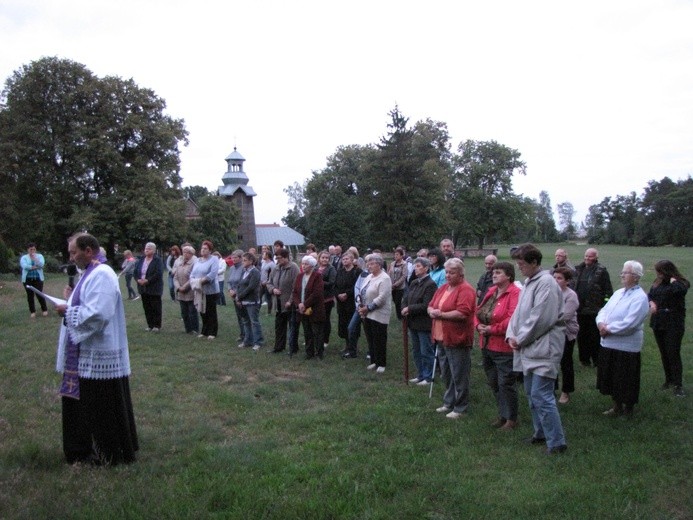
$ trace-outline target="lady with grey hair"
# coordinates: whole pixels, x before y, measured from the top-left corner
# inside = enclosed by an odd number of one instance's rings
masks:
[[[159,332],[162,325],[162,305],[163,283],[164,262],[156,253],[156,244],[149,242],[145,246],[144,251],[144,255],[137,260],[134,271],[142,301],[147,325],[146,331]]]
[[[193,267],[196,261],[195,250],[192,246],[186,245],[182,249],[181,261],[176,262],[172,270],[175,293],[181,309],[181,315],[186,333],[195,334],[199,334],[199,322],[198,313],[194,303],[194,295],[190,285],[190,278]]]
[[[620,276],[623,287],[614,293],[606,304],[597,314],[596,321],[601,338],[601,347],[599,352],[597,378],[597,387],[602,394],[612,396],[614,406],[602,413],[607,416],[632,415],[634,405],[638,402],[640,385],[641,351],[644,336],[643,325],[649,311],[649,304],[647,295],[639,284],[643,271],[642,265],[636,261],[626,261]]]
[[[430,263],[427,257],[418,257],[413,262],[415,278],[410,282],[409,288],[402,301],[402,315],[407,321],[408,332],[411,341],[413,358],[417,369],[418,376],[409,381],[422,386],[429,384],[433,377],[433,367],[435,356],[435,350],[431,338],[431,330],[432,322],[428,314],[428,306],[437,290],[437,284],[430,278],[429,271]]]
[[[446,388],[442,406],[435,410],[439,413],[445,413],[448,419],[459,419],[468,409],[471,360],[471,351],[474,340],[474,315],[476,311],[476,291],[465,279],[464,263],[459,258],[451,258],[444,263],[446,283],[438,288],[428,307],[428,314],[432,321],[432,338],[435,342],[438,361]]]
[[[383,269],[384,261],[381,255],[376,253],[366,256],[366,265],[370,274],[365,280],[359,296],[359,314],[363,320],[368,345],[371,364],[366,369],[374,370],[378,373],[384,373],[386,365],[387,330],[391,312],[391,289],[392,285],[390,277]]]

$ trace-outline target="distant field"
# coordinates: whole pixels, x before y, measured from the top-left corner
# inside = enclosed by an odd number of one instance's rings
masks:
[[[520,427],[513,432],[499,432],[488,426],[495,417],[495,402],[484,380],[478,351],[473,354],[470,416],[451,422],[433,411],[441,404],[442,385],[437,381],[430,401],[427,389],[403,384],[402,328],[394,317],[389,327],[387,372],[379,377],[365,369],[365,359],[342,361],[333,313],[333,336],[322,363],[237,349],[237,325],[230,306],[219,309],[221,328],[216,342],[196,340],[184,335],[177,305],[164,298],[164,330],[158,335],[146,334],[141,302],[125,302],[133,372],[131,383],[141,450],[135,465],[112,468],[69,467],[63,462],[60,423],[59,378],[53,369],[59,317],[29,319],[24,293],[15,277],[3,276],[0,284],[0,519],[62,518],[405,519],[513,518],[528,519],[691,519],[693,510],[691,417],[693,410],[693,345],[690,292],[688,299],[688,330],[684,339],[684,383],[689,396],[682,399],[659,389],[663,380],[660,358],[648,327],[643,355],[641,401],[632,420],[604,418],[600,413],[611,404],[595,390],[595,370],[576,366],[576,391],[569,405],[560,408],[570,450],[564,456],[550,458],[520,441],[532,433],[525,396],[521,390]],[[606,246],[598,249],[616,287],[624,260],[639,259],[647,269],[643,284],[647,291],[653,279],[652,266],[660,258],[669,258],[693,277],[693,254],[682,248],[637,248]],[[467,276],[474,284],[484,269],[482,258],[466,261]],[[58,295],[66,277],[50,274],[45,288]],[[586,246],[564,245],[573,264],[580,262]],[[266,341],[273,342],[273,323],[263,307],[262,318]],[[552,265],[556,244],[540,245],[547,267]],[[502,259],[508,259],[509,246],[499,246]]]

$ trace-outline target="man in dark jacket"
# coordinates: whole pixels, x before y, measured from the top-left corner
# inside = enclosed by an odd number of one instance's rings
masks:
[[[146,331],[157,332],[161,329],[162,323],[162,304],[164,264],[162,260],[156,253],[156,246],[153,242],[149,242],[145,245],[144,252],[144,256],[138,258],[134,271],[142,301],[147,323]]]
[[[580,362],[584,366],[597,365],[600,340],[600,335],[595,320],[598,313],[613,293],[610,277],[606,267],[598,262],[598,251],[592,247],[585,251],[584,262],[575,267],[575,291],[578,295],[579,305],[577,316],[579,327],[577,338]]]

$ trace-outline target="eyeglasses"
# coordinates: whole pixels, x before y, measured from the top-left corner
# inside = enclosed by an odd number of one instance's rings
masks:
[[[631,272],[622,272],[621,271],[620,276],[632,275],[637,276],[635,273]]]

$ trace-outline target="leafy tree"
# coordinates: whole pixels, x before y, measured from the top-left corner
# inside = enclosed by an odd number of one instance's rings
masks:
[[[328,157],[326,167],[321,171],[313,173],[313,177],[307,182],[305,190],[305,213],[307,220],[307,235],[317,244],[335,243],[362,246],[366,244],[371,232],[367,220],[363,218],[364,209],[370,202],[364,199],[365,195],[363,188],[364,166],[368,164],[375,151],[371,146],[352,145],[338,148],[332,156]]]
[[[389,114],[391,119],[387,133],[376,146],[377,152],[369,166],[364,181],[365,190],[368,194],[367,217],[373,244],[388,249],[398,244],[412,246],[430,242],[432,237],[438,236],[445,227],[445,211],[431,211],[432,207],[440,209],[447,184],[450,170],[449,159],[449,139],[446,126],[429,120],[417,123],[413,128],[407,127],[408,119],[395,107]]]
[[[562,237],[565,240],[569,240],[575,237],[577,231],[574,219],[575,212],[573,204],[567,201],[558,204],[557,208]]]
[[[455,168],[451,184],[452,211],[458,236],[467,240],[475,239],[479,248],[483,248],[485,241],[492,238],[502,240],[510,238],[515,233],[515,224],[520,215],[516,212],[524,207],[522,198],[515,195],[512,189],[512,176],[516,173],[525,175],[527,166],[520,159],[520,152],[494,141],[476,141],[468,140],[459,144],[458,154],[453,160]]]
[[[241,221],[241,216],[238,207],[234,204],[226,202],[220,197],[214,196],[205,196],[198,201],[199,218],[190,224],[190,239],[198,248],[203,239],[211,240],[218,251],[223,253],[234,250],[237,244],[237,231]]]
[[[536,205],[536,231],[538,241],[545,242],[554,242],[558,240],[558,232],[557,232],[549,194],[545,191],[541,191],[539,195],[539,201]]]
[[[693,229],[690,224],[693,220],[693,180],[690,176],[686,179],[676,182],[665,176],[661,181],[650,181],[644,191],[640,206],[643,220],[642,233],[640,237],[641,244],[650,246],[671,244],[678,246],[693,244]]]
[[[287,216],[282,218],[282,222],[287,226],[297,231],[303,235],[308,237],[307,219],[305,215],[307,201],[304,194],[308,180],[302,185],[296,182],[283,190],[287,195],[289,200],[289,204],[294,206],[288,210]]]
[[[183,187],[183,192],[185,197],[191,199],[196,203],[205,197],[214,195],[214,193],[203,186],[196,185],[192,186]]]
[[[166,242],[176,240],[185,226],[179,171],[179,143],[187,144],[184,122],[163,114],[167,104],[150,90],[138,87],[133,81],[113,77],[97,78],[81,64],[58,58],[43,58],[19,69],[6,81],[0,113],[0,184],[14,191],[7,202],[21,208],[22,223],[17,217],[11,220],[12,230],[8,237],[14,245],[29,237],[42,243],[45,250],[66,252],[66,238],[76,231],[85,229],[97,235],[111,253],[116,243],[127,246],[149,240]]]

